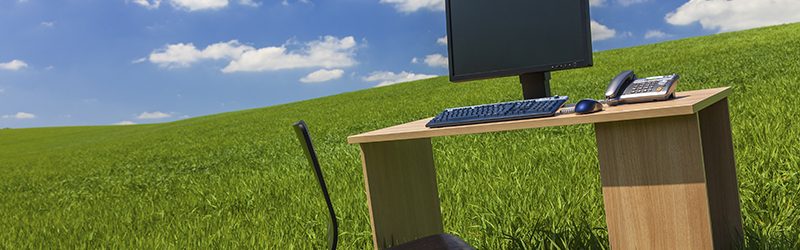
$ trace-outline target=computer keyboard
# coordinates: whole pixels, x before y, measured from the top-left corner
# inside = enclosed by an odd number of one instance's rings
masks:
[[[434,128],[492,122],[514,120],[543,117],[553,116],[564,104],[568,99],[567,95],[551,97],[500,103],[446,109],[426,124],[426,127]]]

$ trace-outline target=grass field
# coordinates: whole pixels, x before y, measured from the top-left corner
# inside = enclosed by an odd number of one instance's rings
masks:
[[[349,135],[432,116],[444,108],[519,99],[521,92],[516,79],[510,78],[455,84],[442,77],[270,107],[215,115],[156,125],[16,129],[0,130],[0,248],[137,248],[141,249],[230,247],[278,249],[316,249],[325,247],[326,211],[313,177],[289,125],[303,118],[310,124],[340,222],[340,248],[345,249],[371,249],[370,229],[358,148],[345,142]],[[733,87],[730,109],[747,248],[800,249],[800,53],[800,25],[785,25],[595,53],[595,67],[553,73],[553,93],[570,96],[575,100],[586,97],[600,98],[609,79],[624,69],[633,69],[641,76],[681,73],[679,91],[726,86]],[[481,249],[580,248],[607,248],[608,243],[592,125],[433,139],[445,229]]]

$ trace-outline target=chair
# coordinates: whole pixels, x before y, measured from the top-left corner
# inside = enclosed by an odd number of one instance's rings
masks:
[[[335,250],[338,242],[338,225],[334,209],[324,179],[319,162],[310,137],[306,123],[301,120],[293,125],[295,132],[315,174],[328,208],[329,216],[330,220],[328,226],[328,249]],[[447,234],[438,234],[425,237],[390,248],[393,250],[409,250],[413,249],[426,250],[448,250],[452,249],[467,250],[475,250],[461,239],[455,236]]]

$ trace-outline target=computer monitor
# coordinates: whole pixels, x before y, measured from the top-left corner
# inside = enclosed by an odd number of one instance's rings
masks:
[[[449,70],[450,80],[454,82],[520,75],[524,99],[530,99],[550,96],[549,80],[551,71],[592,66],[592,56],[589,8],[589,0],[446,0],[448,49],[449,55]]]

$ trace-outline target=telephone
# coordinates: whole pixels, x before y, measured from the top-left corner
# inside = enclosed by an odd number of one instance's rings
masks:
[[[605,94],[606,98],[606,103],[610,105],[615,105],[629,103],[634,103],[666,100],[674,98],[674,93],[679,79],[679,75],[675,74],[663,76],[657,76],[638,79],[632,70],[626,70],[615,77],[609,84]]]

